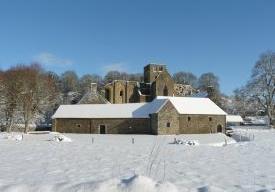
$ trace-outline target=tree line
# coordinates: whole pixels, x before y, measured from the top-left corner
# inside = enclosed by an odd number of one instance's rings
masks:
[[[29,132],[29,125],[34,122],[41,124],[47,124],[51,122],[51,116],[60,104],[76,104],[90,88],[91,83],[97,83],[99,92],[104,96],[104,86],[114,80],[143,81],[143,74],[139,73],[129,73],[117,71],[110,71],[103,77],[96,74],[84,74],[83,76],[79,77],[75,71],[68,70],[59,75],[51,71],[47,71],[36,62],[35,64],[25,65],[23,64],[12,67],[4,71],[0,71],[0,105],[1,109],[0,118],[1,119],[0,123],[8,131],[12,131],[13,125],[19,123],[24,124],[24,131]],[[195,89],[207,90],[207,87],[212,86],[219,92],[219,81],[217,76],[212,73],[206,73],[197,78],[194,74],[186,72],[178,72],[173,75],[174,83],[188,84],[192,85]]]
[[[98,91],[104,95],[104,86],[114,80],[122,80],[143,81],[143,74],[139,73],[132,74],[116,71],[110,71],[103,77],[96,74],[86,74],[80,77],[73,71],[66,71],[60,75],[51,71],[47,71],[38,64],[32,64],[30,65],[18,65],[10,68],[4,71],[0,71],[0,105],[1,109],[0,116],[0,124],[5,127],[7,131],[11,131],[13,124],[20,122],[24,123],[24,130],[26,133],[29,129],[29,124],[35,121],[41,124],[51,122],[51,116],[60,104],[72,104],[77,103],[84,94],[89,91],[92,82],[98,84]],[[220,91],[219,77],[211,72],[202,74],[198,77],[192,73],[181,71],[171,75],[175,83],[186,84],[191,85],[201,93],[206,93],[207,96],[228,113],[239,114],[243,116],[263,114],[268,116],[270,120],[274,117],[275,103],[275,52],[266,52],[260,56],[253,69],[251,77],[247,84],[235,90],[233,96],[227,96]]]

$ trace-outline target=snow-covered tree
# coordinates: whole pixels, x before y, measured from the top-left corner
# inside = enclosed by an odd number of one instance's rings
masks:
[[[271,123],[273,121],[271,121],[275,114],[275,52],[268,51],[261,55],[259,59],[256,63],[254,67],[252,72],[251,79],[248,83],[247,85],[247,89],[249,90],[251,98],[255,99],[261,106],[265,111]]]
[[[34,120],[34,119],[38,114],[42,114],[45,109],[55,103],[58,92],[53,80],[49,75],[45,73],[41,67],[37,64],[28,65],[19,65],[10,69],[5,72],[3,81],[4,86],[5,108],[8,128],[12,126],[14,118],[16,113],[19,113],[24,121],[25,127],[24,131],[27,132],[28,131],[30,122]]]
[[[180,71],[182,72],[178,72],[173,75],[173,79],[175,82],[176,83],[182,84],[186,84],[190,85],[195,88],[197,87],[198,81],[197,77],[192,73],[188,72],[186,72]]]

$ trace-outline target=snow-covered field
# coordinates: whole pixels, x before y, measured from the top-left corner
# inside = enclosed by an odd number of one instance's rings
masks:
[[[0,133],[0,192],[7,192],[83,192],[97,192],[166,192],[197,191],[201,192],[238,191],[275,191],[275,130],[241,130],[242,133],[248,132],[254,135],[254,140],[249,142],[235,142],[222,134],[202,135],[180,135],[175,138],[181,141],[196,141],[199,145],[191,146],[183,144],[173,144],[175,136],[129,135],[98,135],[66,134],[65,136],[71,138],[72,142],[60,142],[53,134],[33,135],[35,134],[24,135],[22,141],[20,136],[12,137]]]

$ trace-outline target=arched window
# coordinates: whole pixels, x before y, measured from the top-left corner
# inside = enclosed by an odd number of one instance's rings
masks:
[[[168,89],[166,85],[165,86],[163,92],[163,96],[168,96]]]
[[[123,96],[123,91],[121,89],[120,94],[120,96]]]
[[[222,125],[218,124],[220,125],[217,125],[217,132],[220,133],[222,132]]]

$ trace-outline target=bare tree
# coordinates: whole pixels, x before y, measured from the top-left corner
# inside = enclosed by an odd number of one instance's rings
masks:
[[[123,75],[120,75],[122,74],[118,71],[110,71],[105,75],[104,80],[105,83],[109,83],[113,81],[114,80],[123,80]]]
[[[259,60],[256,63],[253,69],[252,73],[251,80],[248,82],[247,87],[250,91],[250,96],[258,102],[266,112],[267,115],[270,121],[271,124],[272,122],[272,118],[274,117],[275,113],[275,52],[268,51],[260,56]]]
[[[78,78],[77,74],[73,71],[68,71],[64,72],[61,76],[62,88],[64,94],[65,92],[65,94],[71,91],[76,92],[77,92],[79,87]]]
[[[208,72],[210,73],[205,73],[201,75],[198,81],[198,86],[200,91],[203,92],[207,92],[208,98],[209,98],[219,106],[222,107],[221,95],[219,87],[219,79],[214,73]]]
[[[173,79],[176,83],[185,84],[191,85],[192,87],[196,88],[197,86],[198,81],[196,76],[192,73],[188,72],[178,72],[173,75]]]
[[[91,83],[95,83],[100,84],[102,80],[101,76],[95,74],[91,75],[89,74],[85,74],[87,75],[84,75],[80,78],[79,83],[80,87],[80,91],[82,95],[88,91],[89,91]]]
[[[14,114],[15,110],[20,112],[23,118],[25,127],[24,131],[28,133],[30,121],[34,120],[35,116],[42,112],[44,108],[48,107],[55,99],[57,94],[56,88],[52,80],[49,75],[45,74],[42,69],[38,64],[33,64],[29,66],[23,65],[19,65],[10,69],[6,73],[5,84],[7,103],[7,112],[11,114],[8,115],[9,118],[13,119]]]
[[[2,90],[1,94],[3,97],[3,101],[2,99],[3,105],[3,110],[5,114],[5,123],[6,129],[9,133],[11,131],[15,119],[15,115],[17,111],[18,103],[18,98],[19,90],[20,86],[19,75],[15,69],[13,68],[11,68],[2,75]]]
[[[219,79],[214,73],[208,72],[210,73],[205,73],[201,75],[198,81],[198,85],[200,90],[207,91],[207,90],[209,87],[213,87],[214,89],[219,91]]]

